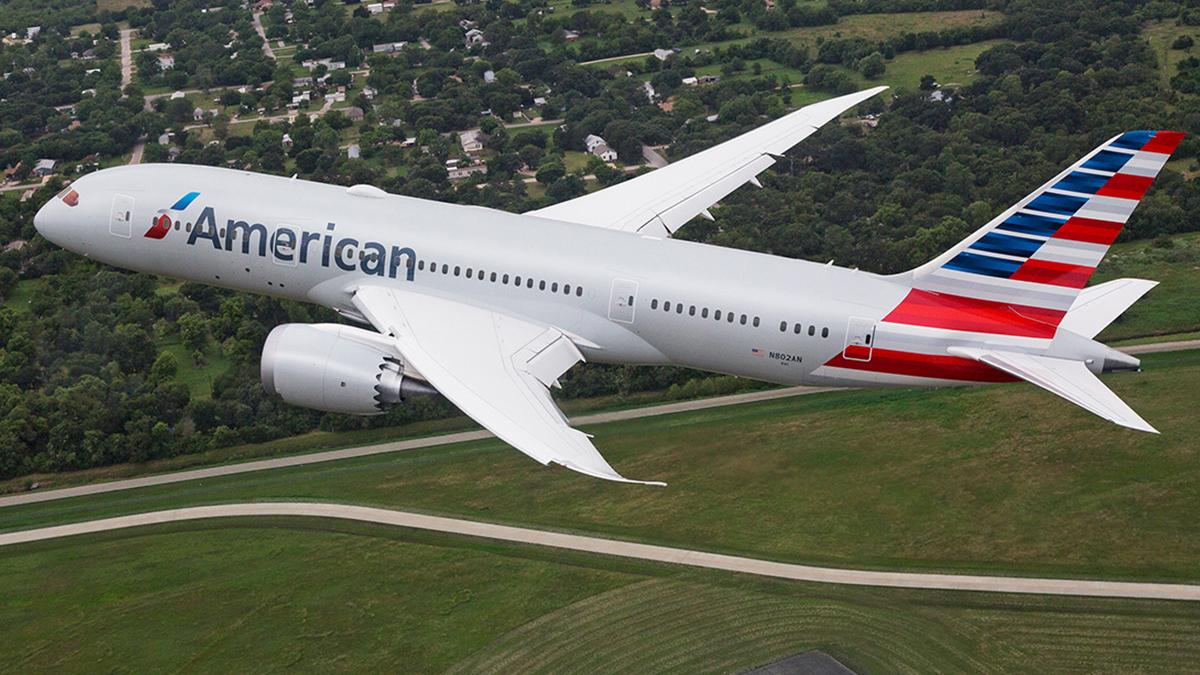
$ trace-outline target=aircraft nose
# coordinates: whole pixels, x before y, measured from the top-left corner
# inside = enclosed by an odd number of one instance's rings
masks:
[[[34,225],[36,230],[45,238],[55,243],[59,243],[60,238],[56,229],[56,222],[60,219],[55,217],[56,205],[60,200],[56,197],[46,202],[38,211],[34,217]]]

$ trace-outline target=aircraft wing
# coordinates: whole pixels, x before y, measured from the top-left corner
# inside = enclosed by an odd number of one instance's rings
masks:
[[[1121,426],[1151,433],[1159,433],[1101,382],[1082,361],[1077,361],[1022,353],[961,347],[951,347],[948,351],[953,354],[980,361],[1045,389],[1101,417]]]
[[[694,217],[702,214],[708,217],[707,209],[746,182],[756,182],[756,176],[775,162],[777,157],[847,110],[886,89],[881,86],[809,105],[737,137],[646,174],[590,194],[530,212],[529,215],[607,228],[667,237]]]
[[[666,485],[660,482],[636,481],[624,478],[607,463],[585,434],[571,427],[549,394],[548,386],[557,386],[557,377],[584,358],[574,343],[556,328],[536,325],[505,314],[451,300],[379,286],[361,286],[352,298],[357,309],[383,334],[394,338],[405,361],[462,411],[498,437],[544,465],[553,462],[586,475],[621,482]]]

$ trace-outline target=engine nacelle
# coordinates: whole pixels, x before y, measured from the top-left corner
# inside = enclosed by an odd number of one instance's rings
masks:
[[[291,404],[322,411],[366,415],[379,414],[411,396],[438,393],[429,384],[405,375],[403,362],[388,348],[388,339],[374,332],[337,324],[283,324],[272,330],[264,344],[261,363],[261,378],[265,390]]]

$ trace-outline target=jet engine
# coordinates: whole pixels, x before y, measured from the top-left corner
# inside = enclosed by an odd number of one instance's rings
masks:
[[[272,330],[265,341],[261,362],[261,378],[265,390],[291,404],[322,411],[366,415],[380,414],[411,396],[437,394],[436,390],[427,383],[406,374],[404,364],[383,336],[371,331],[335,324],[283,324]]]

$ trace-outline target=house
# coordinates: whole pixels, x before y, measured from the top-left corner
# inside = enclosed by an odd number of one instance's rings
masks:
[[[170,100],[175,100],[184,98],[185,94],[181,91],[175,91],[170,95]]]
[[[407,43],[402,41],[400,42],[393,42],[374,44],[372,48],[373,53],[382,53],[393,54],[402,50]]]
[[[281,144],[284,148],[289,149],[293,146],[294,142],[289,133],[284,133],[284,134],[281,140]]]
[[[483,78],[485,82],[489,84],[495,82],[496,76],[494,71],[489,69],[483,73]]]
[[[4,251],[19,251],[23,249],[28,242],[23,239],[15,239],[10,242],[4,246]]]
[[[173,55],[166,54],[158,56],[157,60],[160,70],[167,70],[175,68],[175,60]]]
[[[473,28],[465,33],[464,39],[466,47],[479,46],[486,46],[489,44],[486,39],[483,32],[478,29]]]
[[[324,98],[327,101],[333,103],[340,102],[344,102],[346,98],[345,91],[341,92],[332,92],[325,95]]]
[[[681,83],[688,86],[697,86],[699,81],[697,77],[691,76],[693,77],[686,77],[681,79]]]
[[[653,51],[653,55],[661,61],[665,61],[669,58],[675,54],[675,50],[671,49],[664,49],[660,48]]]
[[[613,162],[617,160],[617,153],[609,147],[606,143],[602,141],[594,146],[589,150],[592,154],[598,157],[605,162]]]
[[[564,29],[563,34],[564,41],[569,43],[577,41],[580,37],[580,33],[576,31]]]
[[[479,128],[465,130],[459,134],[460,144],[464,152],[469,153],[476,153],[482,150],[484,146],[485,137]]]
[[[378,2],[374,3],[370,3],[366,5],[368,12],[373,15],[381,14],[384,10],[382,2]]]
[[[585,145],[588,152],[592,152],[595,147],[606,143],[605,139],[595,134],[590,134],[585,137]]]
[[[170,48],[169,43],[153,43],[146,46],[144,50],[151,52],[164,51]]]
[[[308,59],[303,61],[301,65],[310,71],[315,69],[322,64],[330,71],[343,69],[347,66],[344,61],[339,61],[328,58],[320,59]]]
[[[701,75],[697,78],[700,85],[714,84],[720,81],[721,77],[718,75]]]
[[[648,80],[643,83],[643,89],[646,94],[648,99],[650,103],[654,102],[656,96],[656,92],[652,85]]]
[[[473,28],[477,25],[475,21],[463,18],[465,19],[460,20],[458,24],[463,31],[467,31]]]
[[[158,144],[163,145],[169,145],[171,138],[171,133],[162,133],[158,138]]]
[[[537,106],[542,106],[546,105],[547,101],[546,97],[535,97],[533,100],[533,104]]]
[[[360,158],[361,154],[361,150],[359,144],[350,144],[347,148],[347,157],[350,159],[356,159]]]
[[[292,106],[298,106],[311,102],[311,91],[305,91],[292,96]]]
[[[56,160],[45,158],[37,160],[32,172],[36,177],[44,178],[54,173],[57,164]]]
[[[364,112],[362,108],[355,106],[351,106],[344,109],[343,114],[352,121],[361,121],[364,117]]]
[[[34,26],[26,28],[26,39],[32,40],[40,34],[41,30],[41,26]]]
[[[293,88],[307,87],[311,87],[313,84],[313,78],[310,76],[305,76],[301,77],[293,78]]]
[[[453,180],[461,180],[467,178],[477,173],[485,173],[487,170],[487,165],[480,163],[452,168],[448,168],[448,179]]]

